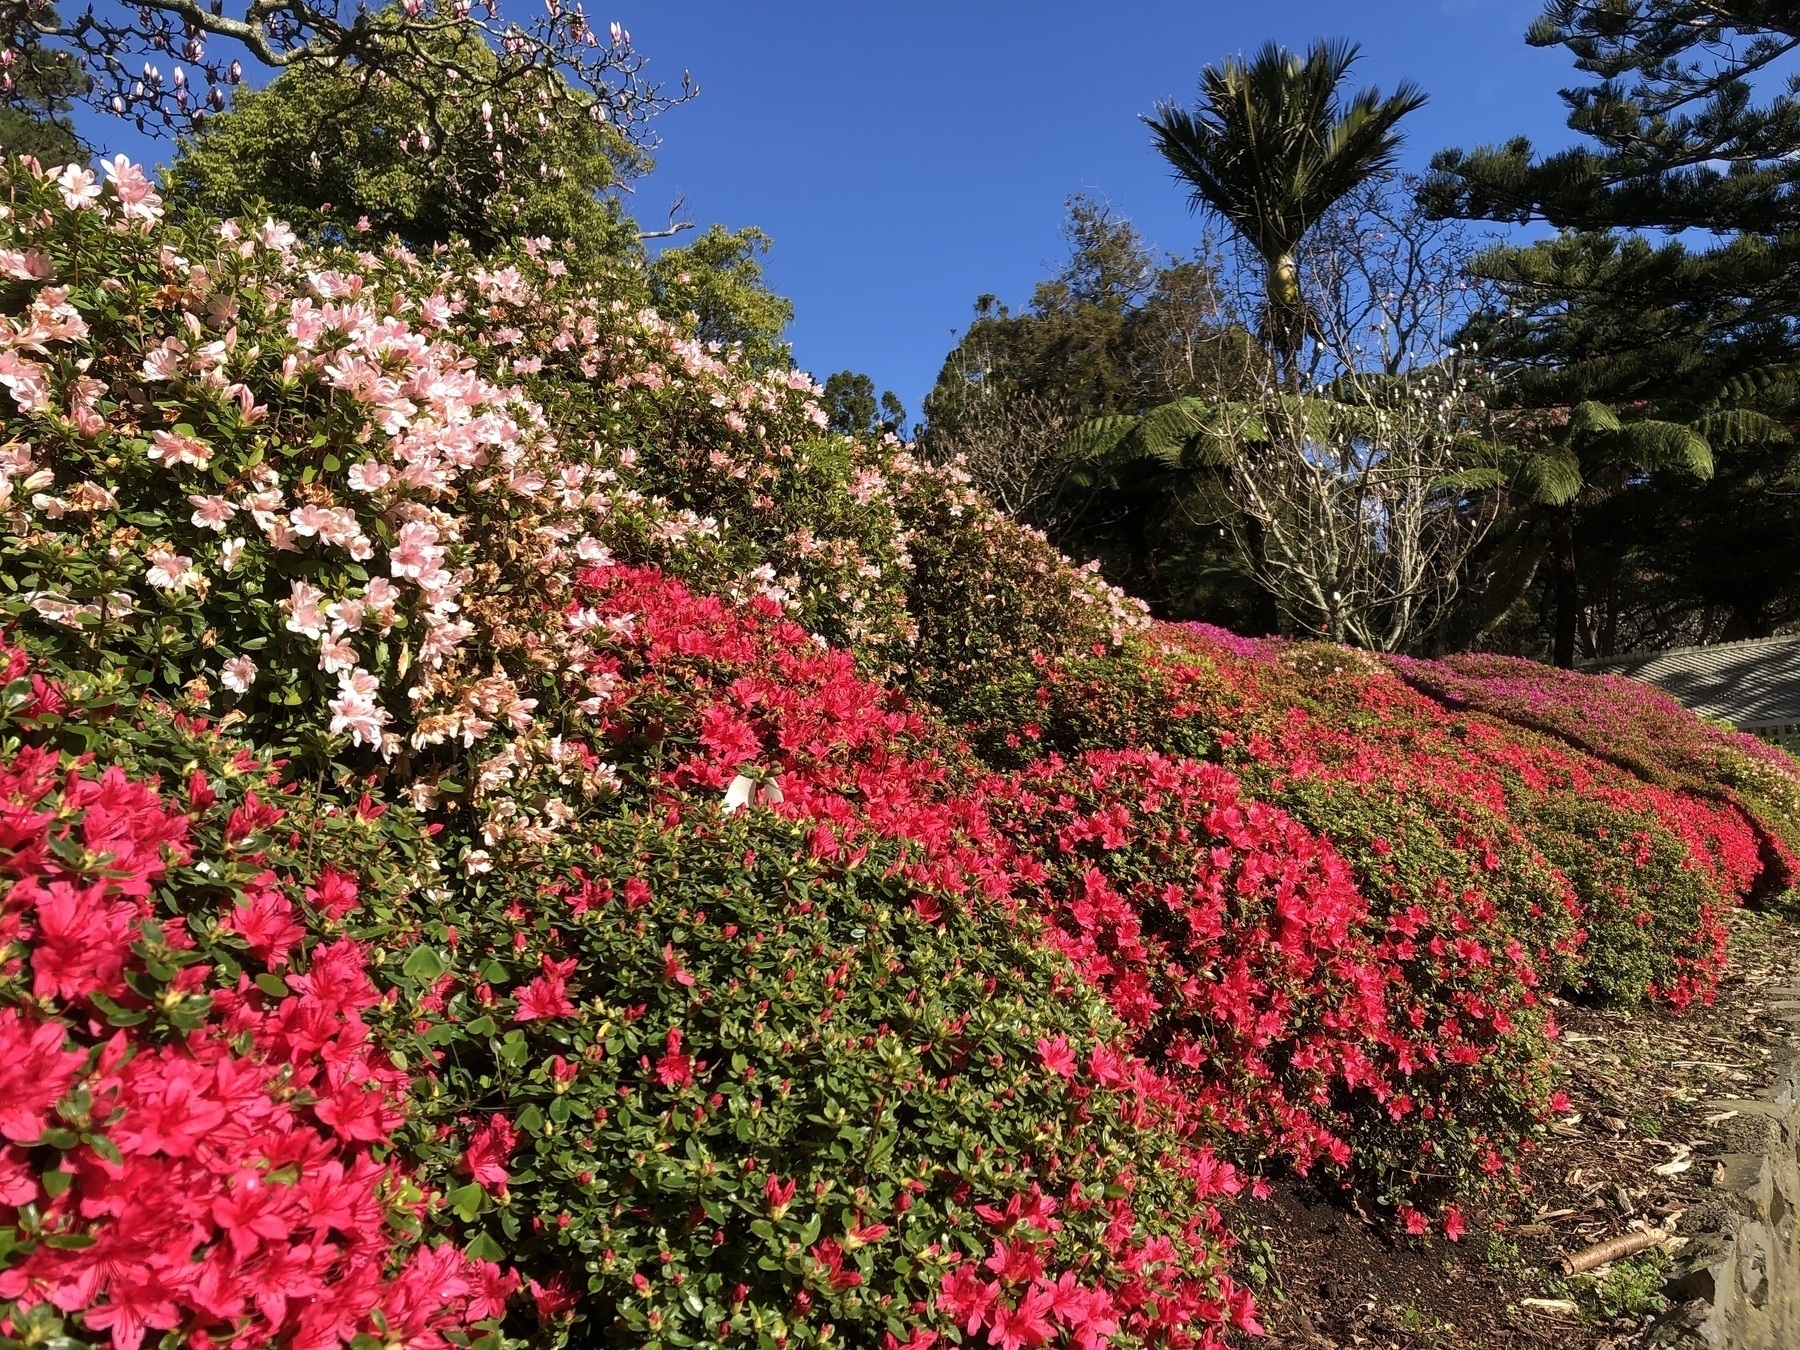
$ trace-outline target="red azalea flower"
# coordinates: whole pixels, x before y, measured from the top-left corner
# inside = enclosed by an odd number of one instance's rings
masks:
[[[489,1189],[504,1187],[510,1178],[505,1166],[519,1139],[518,1132],[506,1117],[497,1114],[489,1117],[472,1135],[463,1159],[463,1167],[473,1181]]]
[[[693,1080],[693,1062],[691,1057],[681,1051],[682,1038],[679,1028],[671,1028],[667,1035],[664,1054],[655,1063],[655,1075],[664,1087],[673,1089],[689,1085]]]

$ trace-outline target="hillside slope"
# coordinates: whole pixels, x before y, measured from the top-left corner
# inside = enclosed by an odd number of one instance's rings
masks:
[[[699,344],[649,306],[641,274],[572,277],[546,245],[504,258],[305,248],[274,221],[189,233],[164,221],[153,185],[121,159],[105,174],[20,172],[4,222],[0,579],[8,621],[0,919],[0,1311],[16,1335],[136,1348],[147,1336],[283,1344],[879,1345],[1214,1344],[1257,1325],[1236,1265],[1232,1201],[1287,1170],[1328,1176],[1405,1231],[1462,1234],[1467,1197],[1502,1185],[1557,1109],[1547,994],[1681,1006],[1711,997],[1730,907],[1790,885],[1797,771],[1786,758],[1623,687],[1465,661],[1433,665],[1164,626],[902,445],[826,435],[811,380]]]

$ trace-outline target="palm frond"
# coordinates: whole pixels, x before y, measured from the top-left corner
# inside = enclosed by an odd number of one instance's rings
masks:
[[[1525,454],[1516,468],[1514,478],[1519,489],[1530,501],[1552,506],[1566,505],[1579,494],[1584,482],[1580,461],[1572,452],[1562,446],[1552,450]]]
[[[1711,448],[1705,437],[1691,427],[1671,422],[1647,420],[1627,424],[1620,434],[1628,458],[1645,470],[1676,469],[1698,478],[1711,478],[1714,466]]]
[[[1702,416],[1693,427],[1710,445],[1717,447],[1792,442],[1793,434],[1785,425],[1763,413],[1748,409],[1728,409]]]
[[[1360,51],[1353,42],[1321,40],[1301,55],[1269,42],[1248,59],[1231,58],[1201,71],[1198,106],[1191,111],[1165,102],[1147,119],[1156,147],[1189,190],[1191,207],[1212,211],[1236,230],[1270,263],[1292,252],[1303,234],[1336,201],[1366,179],[1391,167],[1401,139],[1397,123],[1425,102],[1425,94],[1408,82],[1384,99],[1377,89],[1365,89],[1340,108],[1338,95]]]
[[[1601,435],[1620,431],[1623,425],[1617,414],[1608,406],[1600,402],[1587,401],[1576,405],[1571,411],[1567,427],[1567,433],[1571,440],[1585,436]]]
[[[1092,462],[1107,458],[1135,427],[1139,419],[1132,415],[1105,415],[1085,421],[1073,429],[1062,443],[1063,454],[1071,461]]]

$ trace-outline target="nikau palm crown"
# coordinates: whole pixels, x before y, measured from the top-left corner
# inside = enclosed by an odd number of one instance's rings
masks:
[[[1302,57],[1271,42],[1247,62],[1233,57],[1201,71],[1199,105],[1192,111],[1165,102],[1147,119],[1158,149],[1191,188],[1193,207],[1217,213],[1257,251],[1266,266],[1270,332],[1285,357],[1299,344],[1303,314],[1294,251],[1305,231],[1342,197],[1373,175],[1389,168],[1402,137],[1396,124],[1427,101],[1422,91],[1405,81],[1385,100],[1376,88],[1363,89],[1343,108],[1337,96],[1360,48],[1345,40],[1319,40]]]

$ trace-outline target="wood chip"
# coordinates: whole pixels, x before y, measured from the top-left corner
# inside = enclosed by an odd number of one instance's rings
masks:
[[[1526,1309],[1548,1315],[1571,1317],[1580,1317],[1580,1308],[1574,1301],[1565,1299],[1522,1298],[1519,1305]]]
[[[1666,1177],[1673,1176],[1689,1170],[1692,1166],[1692,1159],[1683,1157],[1658,1166],[1652,1169],[1654,1174]]]

